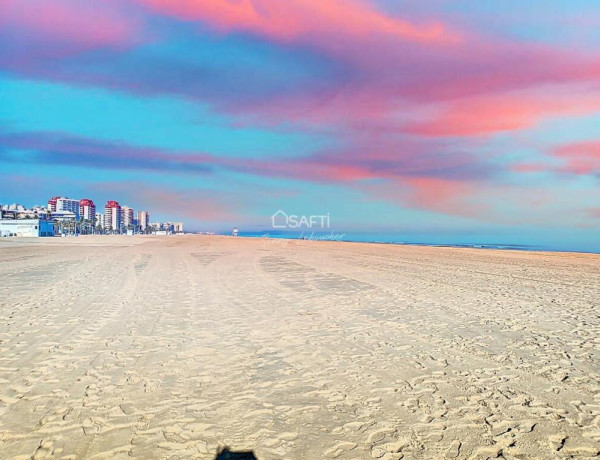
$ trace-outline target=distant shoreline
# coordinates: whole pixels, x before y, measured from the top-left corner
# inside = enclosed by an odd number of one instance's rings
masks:
[[[204,234],[192,232],[178,235],[82,235],[76,237],[14,237],[0,238],[0,242],[12,246],[24,244],[37,244],[45,242],[55,244],[74,242],[85,244],[87,239],[96,238],[100,239],[97,243],[107,240],[121,239],[125,242],[133,240],[139,241],[143,239],[149,241],[157,239],[168,239],[190,237],[217,238],[263,239],[274,242],[285,241],[294,243],[307,242],[353,244],[384,245],[399,247],[465,249],[511,252],[520,252],[530,254],[536,253],[551,254],[567,254],[600,255],[600,251],[584,251],[521,245],[499,244],[441,244],[414,242],[372,241],[349,239],[332,240],[302,239],[289,235],[279,235],[251,234],[243,233],[235,237],[227,233],[218,233]]]
[[[556,253],[591,254],[600,255],[600,251],[588,250],[561,249],[544,246],[521,245],[504,243],[493,244],[487,243],[462,243],[458,244],[444,243],[430,243],[406,241],[392,241],[362,240],[349,238],[345,238],[333,240],[327,239],[307,239],[303,240],[296,235],[269,234],[268,232],[250,232],[246,233],[240,233],[237,237],[256,238],[262,238],[276,240],[305,241],[352,243],[378,244],[385,245],[427,247],[453,248],[464,249],[477,249],[509,251]],[[231,236],[230,234],[224,233],[215,233],[215,235],[224,236]]]

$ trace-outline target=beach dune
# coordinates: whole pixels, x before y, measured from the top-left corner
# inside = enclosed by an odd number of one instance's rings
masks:
[[[0,459],[213,459],[219,447],[253,451],[259,459],[452,459],[595,458],[600,450],[600,255],[591,255],[198,236],[171,237],[90,237],[0,241]]]

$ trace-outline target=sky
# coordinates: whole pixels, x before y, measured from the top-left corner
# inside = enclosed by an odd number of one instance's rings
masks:
[[[399,241],[518,244],[600,252],[600,6],[596,0],[491,1],[317,0],[0,0],[0,203],[43,204],[54,195],[93,199],[99,209],[108,199],[151,212],[151,220],[182,220],[188,230],[226,231],[236,226],[242,231],[269,231],[275,211],[298,215],[329,215],[332,230],[349,234],[388,235]]]

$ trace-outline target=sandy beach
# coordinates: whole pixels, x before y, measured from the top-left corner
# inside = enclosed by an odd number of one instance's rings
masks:
[[[596,458],[600,449],[600,255],[566,254],[304,241],[281,241],[211,236],[131,237],[101,237],[0,240],[0,459],[213,459],[219,446],[254,451],[259,459],[455,459]]]

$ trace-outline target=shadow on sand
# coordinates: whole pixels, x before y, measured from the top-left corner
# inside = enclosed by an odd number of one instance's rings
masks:
[[[234,451],[230,451],[227,447],[217,453],[215,460],[258,460],[252,451],[240,451],[236,452]]]

